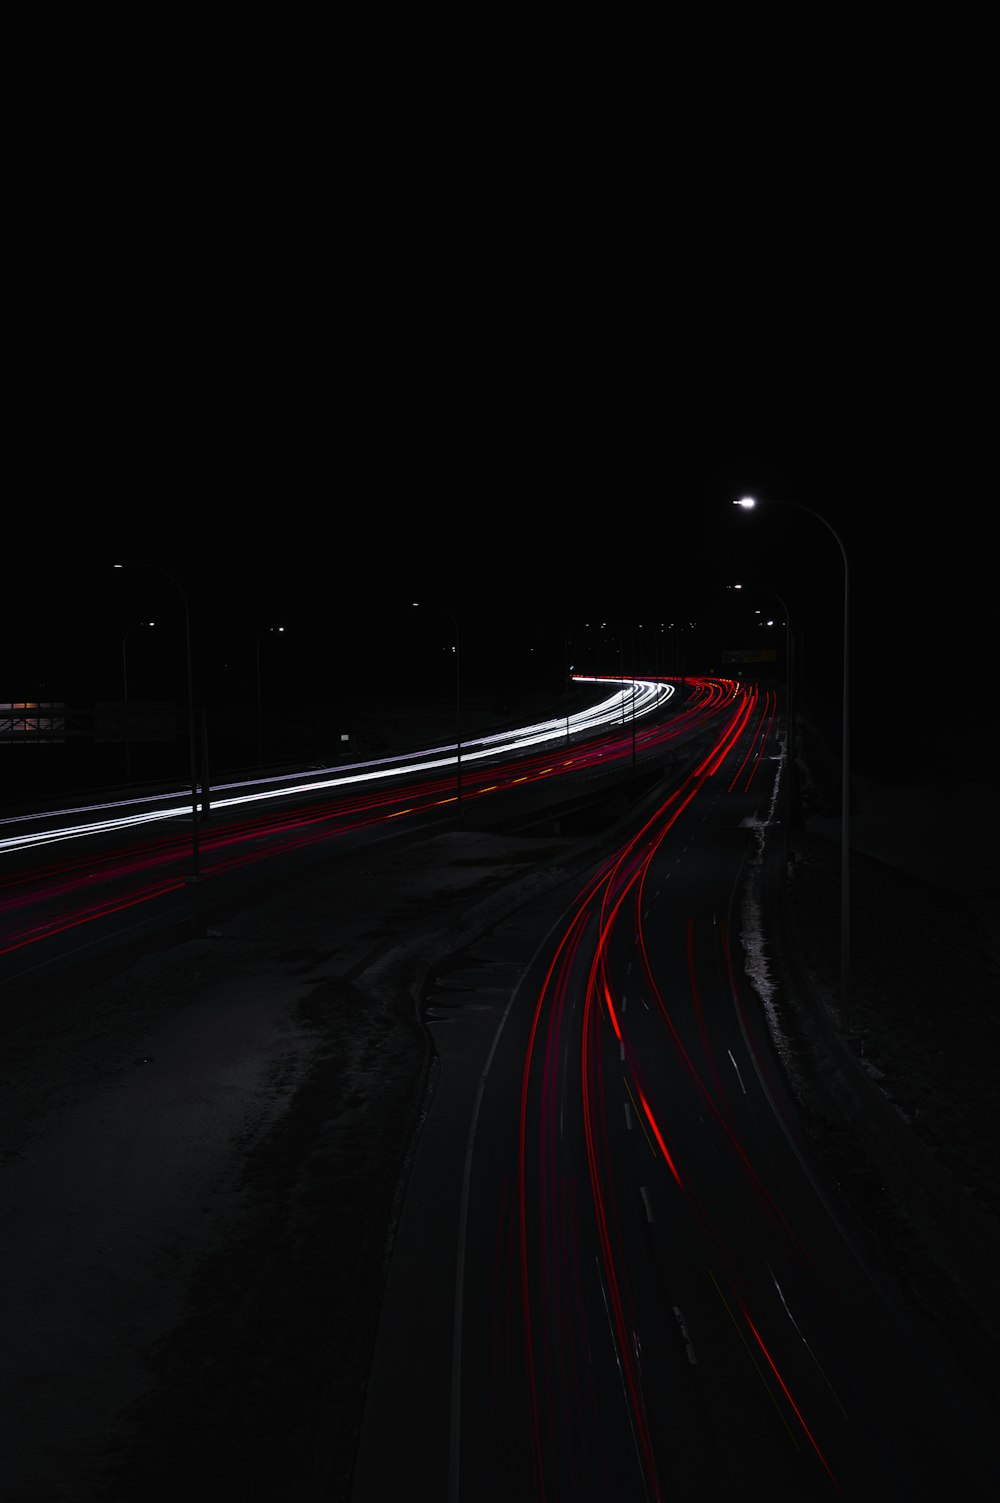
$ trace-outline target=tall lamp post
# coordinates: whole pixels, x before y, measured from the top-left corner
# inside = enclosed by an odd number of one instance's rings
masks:
[[[283,633],[285,628],[281,625],[274,627],[268,627],[258,637],[256,647],[257,694],[258,761],[258,769],[262,768],[263,764],[262,706],[261,678],[261,661],[260,652],[261,644],[270,633]]]
[[[619,667],[620,687],[622,706],[622,725],[624,729],[626,719],[625,696],[624,646],[624,631],[619,627]]]
[[[454,632],[456,725],[456,757],[457,769],[456,784],[457,822],[460,829],[464,828],[464,812],[462,798],[462,767],[461,688],[460,661],[460,633],[458,623],[453,613],[447,607],[437,607],[451,620]],[[413,608],[420,609],[420,602],[412,601]]]
[[[634,633],[630,632],[630,642],[631,694],[630,698],[632,755],[631,762],[631,776],[634,776],[636,764],[635,698],[636,687],[635,680],[635,650]],[[622,697],[622,723],[624,728],[626,717],[626,699],[624,661],[624,629],[619,627],[621,693]]]
[[[661,621],[659,631],[660,638],[659,651],[659,670],[661,677],[677,677],[679,659],[677,642],[678,626],[672,621],[668,626]],[[666,637],[667,633],[669,637],[669,650],[666,644]]]
[[[840,972],[841,986],[840,1019],[841,1034],[850,1037],[851,1027],[850,920],[850,851],[849,828],[850,801],[849,730],[849,654],[850,576],[847,552],[839,535],[826,518],[808,506],[783,500],[769,503],[787,505],[806,512],[822,523],[832,535],[838,546],[842,557],[844,576],[843,618],[842,723],[841,853],[841,941]],[[753,497],[746,496],[733,503],[740,508],[751,509],[758,503]]]
[[[190,774],[192,822],[192,870],[188,881],[196,886],[201,882],[198,826],[199,822],[196,729],[195,723],[190,618],[190,614],[187,597],[181,585],[172,574],[158,566],[114,564],[115,569],[138,567],[160,574],[169,580],[179,592],[184,608],[189,732]],[[201,917],[196,898],[196,928],[200,930]]]
[[[151,621],[140,621],[129,626],[123,635],[122,648],[124,705],[125,713],[125,749],[126,783],[130,783],[131,774],[130,759],[130,743],[128,717],[128,686],[127,655],[126,648],[128,639],[134,629],[152,627],[156,624]]]

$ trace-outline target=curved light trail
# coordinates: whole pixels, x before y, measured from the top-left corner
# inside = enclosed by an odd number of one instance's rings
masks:
[[[652,714],[677,692],[670,680],[627,680],[617,677],[580,681],[617,686],[593,705],[570,716],[539,721],[505,732],[470,738],[461,748],[462,785],[457,786],[458,746],[444,745],[341,767],[226,784],[211,793],[211,819],[198,822],[199,866],[193,899],[201,904],[202,883],[228,877],[326,847],[332,841],[434,818],[453,810],[460,796],[463,807],[536,783],[611,767],[629,755],[655,756],[662,743],[696,733],[726,691],[719,680],[691,680],[688,703],[660,725]],[[180,905],[192,898],[190,792],[183,790],[0,818],[0,957],[42,953],[46,943],[71,947],[70,934],[97,936],[97,924],[114,919],[119,932],[157,912],[179,918]],[[55,858],[42,865],[46,848]]]
[[[515,756],[533,747],[603,730],[627,720],[640,719],[659,708],[675,693],[675,685],[666,680],[638,679],[627,681],[613,679],[628,685],[606,700],[571,715],[461,742],[461,764],[502,756]],[[302,772],[219,784],[212,792],[212,809],[230,809],[251,803],[339,789],[451,766],[458,762],[455,742],[334,768],[315,769],[304,779]],[[0,832],[26,824],[90,814],[94,818],[16,834],[0,834],[0,853],[82,838],[158,821],[190,818],[190,790],[175,791],[73,806],[49,813],[37,812],[0,817]],[[596,683],[609,681],[579,674],[574,681]]]
[[[505,1011],[488,1078],[483,1086],[478,1141],[470,1142],[460,1241],[449,1501],[585,1503],[765,1497],[811,1500],[933,1496],[947,1481],[964,1496],[986,1495],[998,1474],[956,1365],[944,1366],[935,1342],[860,1250],[807,1146],[759,1004],[734,960],[731,912],[744,885],[759,827],[775,820],[783,765],[774,694],[728,688],[718,698],[713,742],[627,842],[591,874],[538,957],[538,981]],[[495,1250],[490,1260],[476,1252],[474,1227]]]

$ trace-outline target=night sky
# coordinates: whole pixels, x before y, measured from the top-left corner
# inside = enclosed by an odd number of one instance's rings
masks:
[[[543,659],[555,668],[604,620],[630,651],[638,631],[696,623],[686,669],[724,671],[718,646],[738,649],[761,642],[752,605],[780,618],[785,602],[812,692],[836,703],[840,690],[844,572],[837,531],[851,570],[851,670],[856,732],[885,735],[921,705],[938,719],[961,701],[963,716],[983,717],[991,665],[991,594],[984,586],[990,545],[982,503],[972,504],[958,463],[948,472],[914,416],[907,453],[902,432],[885,430],[833,446],[834,432],[756,430],[731,447],[725,417],[694,427],[666,411],[635,418],[620,396],[609,436],[597,394],[587,412],[564,412],[545,434],[508,434],[495,464],[488,453],[501,425],[484,422],[452,453],[447,433],[422,433],[421,447],[364,469],[369,433],[351,438],[334,424],[305,438],[311,467],[284,467],[272,447],[260,469],[232,433],[233,477],[217,489],[192,476],[151,474],[126,497],[118,485],[64,512],[39,502],[7,571],[4,698],[115,698],[120,692],[125,632],[135,695],[159,695],[155,674],[180,662],[180,594],[150,566],[172,573],[188,599],[198,680],[256,691],[258,652],[270,683],[278,672],[292,694],[345,692],[386,673],[411,690],[430,680],[459,623],[466,685],[501,671],[527,675]],[[745,514],[731,502],[747,491],[775,503]],[[741,617],[726,586],[743,583]],[[153,634],[137,623],[160,618]]]
[[[3,605],[2,699],[113,697],[120,692],[124,633],[154,615],[171,624],[177,670],[178,595],[161,577],[113,574],[114,561],[154,564],[178,578],[188,598],[198,675],[208,696],[221,673],[253,695],[260,634],[280,622],[288,636],[261,649],[270,682],[278,666],[291,694],[330,693],[387,671],[417,689],[443,645],[413,629],[413,598],[460,620],[467,681],[546,651],[556,663],[583,623],[609,620],[622,635],[663,622],[713,621],[730,582],[756,585],[786,601],[814,693],[839,694],[844,567],[836,541],[812,509],[837,531],[850,557],[856,733],[914,735],[913,714],[985,716],[996,622],[991,580],[994,417],[981,375],[982,241],[934,252],[868,204],[863,247],[844,223],[823,241],[818,196],[792,242],[763,225],[756,236],[702,239],[692,230],[668,247],[640,208],[613,227],[531,194],[506,218],[470,187],[470,210],[411,192],[393,205],[354,177],[325,220],[299,178],[278,185],[263,168],[264,216],[242,173],[228,195],[169,189],[184,213],[168,222],[148,188],[135,187],[135,213],[95,182],[86,235],[73,252],[26,231],[21,249],[26,299],[15,322]],[[133,693],[159,693],[153,644],[132,630]],[[718,644],[743,647],[737,622],[693,652],[688,669],[719,669]],[[744,515],[731,502],[746,491],[781,503]]]
[[[928,674],[962,675],[962,693],[932,705],[976,717],[988,695],[996,621],[990,582],[995,484],[995,263],[982,100],[974,79],[959,102],[926,93],[922,69],[898,66],[895,38],[821,77],[705,72],[708,94],[694,115],[678,95],[665,107],[615,77],[616,114],[578,78],[562,114],[555,80],[517,100],[453,69],[440,98],[411,76],[405,49],[384,73],[377,52],[358,56],[358,77],[330,106],[302,57],[279,79],[260,80],[230,36],[163,75],[120,69],[103,92],[69,61],[44,87],[11,162],[4,532],[0,698],[116,693],[123,632],[167,605],[161,592],[123,589],[107,566],[125,555],[171,569],[189,592],[199,673],[219,662],[254,664],[260,631],[285,620],[299,680],[312,686],[353,669],[422,675],[421,641],[403,642],[397,603],[419,594],[446,602],[466,631],[465,667],[505,620],[551,640],[577,621],[705,619],[734,574],[779,591],[801,633],[816,684],[838,670],[841,558],[822,526],[787,508],[738,518],[729,502],[746,489],[816,508],[839,530],[852,562],[856,690],[881,714],[928,693]]]

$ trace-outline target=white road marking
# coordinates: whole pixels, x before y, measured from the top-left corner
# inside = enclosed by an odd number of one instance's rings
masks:
[[[697,1358],[682,1311],[675,1306],[673,1312],[681,1332],[689,1363],[697,1366]]]
[[[826,1374],[793,1315],[778,1281],[769,1265],[766,1265],[771,1276],[787,1315],[828,1387],[842,1413],[848,1419],[848,1414]]]

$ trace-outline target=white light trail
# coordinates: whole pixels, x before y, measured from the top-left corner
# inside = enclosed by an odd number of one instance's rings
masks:
[[[663,703],[675,692],[674,685],[663,681],[574,675],[574,682],[617,683],[623,687],[600,703],[574,714],[460,742],[462,764],[562,739],[570,734],[620,725],[623,717],[639,719]],[[225,808],[390,778],[404,772],[434,771],[457,763],[458,743],[453,743],[335,768],[317,768],[305,781],[302,772],[217,785],[212,791],[212,808]],[[0,818],[0,828],[50,819],[63,821],[72,816],[92,814],[99,817],[89,821],[0,836],[0,852],[21,850],[115,831],[144,824],[191,817],[190,788],[136,798]],[[115,809],[132,812],[114,814]]]

